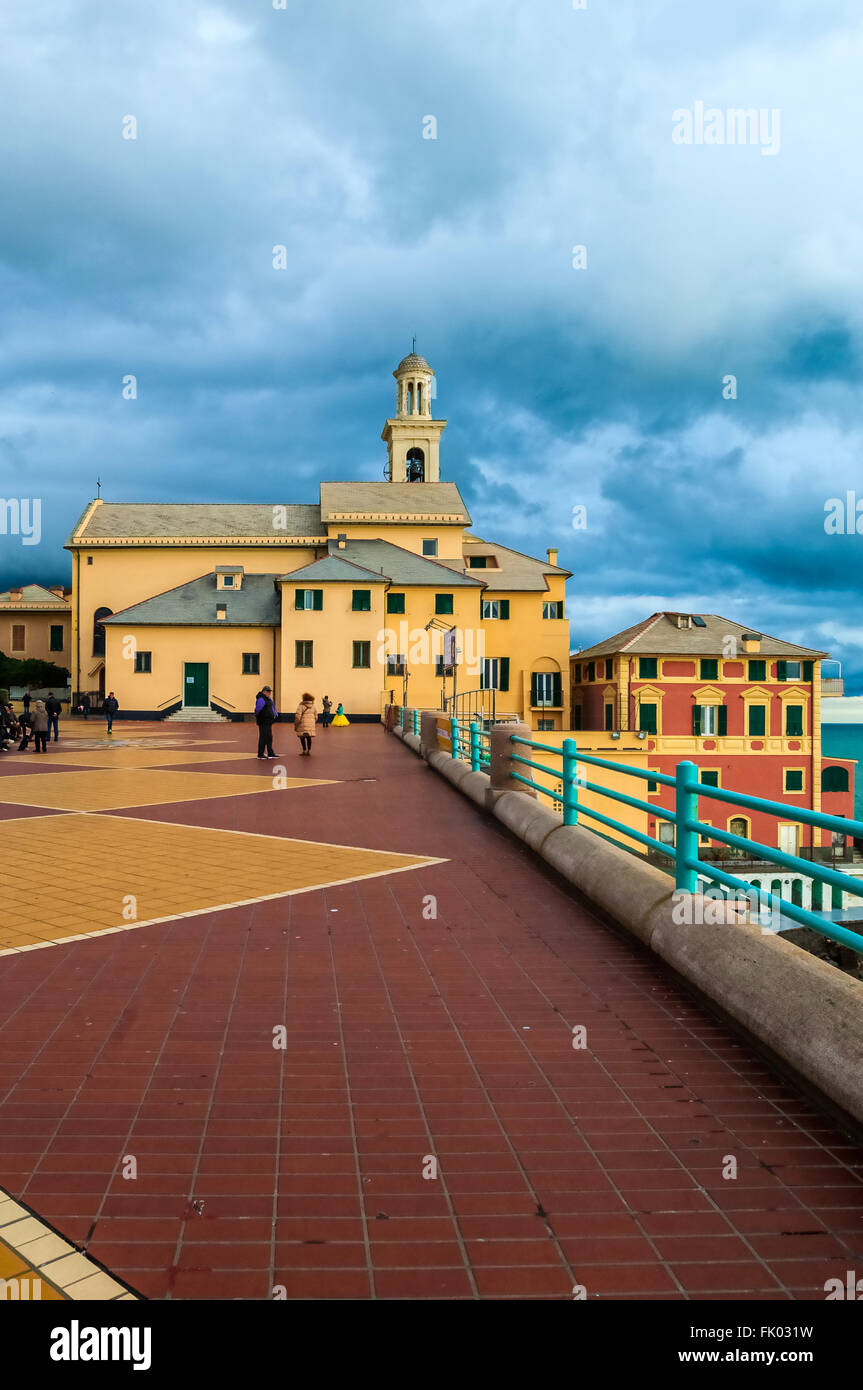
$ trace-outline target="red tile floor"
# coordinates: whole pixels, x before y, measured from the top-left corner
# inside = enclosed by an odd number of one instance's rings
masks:
[[[0,1184],[146,1297],[180,1299],[354,1299],[571,1298],[576,1284],[598,1299],[824,1299],[824,1283],[863,1260],[863,1191],[860,1148],[685,993],[663,964],[595,919],[517,842],[377,726],[320,733],[313,758],[299,763],[291,730],[279,730],[290,774],[341,780],[281,797],[250,795],[105,813],[440,857],[442,864],[0,958]],[[177,744],[217,737],[229,752],[253,746],[254,729],[235,725],[184,731]],[[33,869],[52,852],[47,818],[33,841]],[[233,763],[231,773],[270,772],[253,760]],[[576,1024],[587,1028],[587,1049],[571,1046]],[[273,1028],[285,1024],[287,1049],[273,1048]],[[135,1181],[121,1176],[126,1155],[138,1161]],[[224,775],[226,764],[203,762],[192,770]],[[737,1179],[722,1178],[728,1155],[737,1160]]]

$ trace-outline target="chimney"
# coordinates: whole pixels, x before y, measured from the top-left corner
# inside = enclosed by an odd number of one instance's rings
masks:
[[[558,547],[547,548],[547,560],[550,565],[557,566],[558,562]]]
[[[759,634],[748,632],[743,632],[741,638],[744,652],[751,653],[756,653],[760,651],[760,646],[761,638]]]
[[[338,533],[337,538],[337,548],[340,550],[346,549],[347,533]]]
[[[63,599],[65,596],[65,590],[63,586],[51,586],[50,591],[56,598]]]
[[[23,589],[20,587],[10,589],[10,600],[13,602],[21,602],[23,595]]]
[[[218,603],[216,607],[216,616],[217,620],[226,620],[227,616],[227,605],[224,603]]]

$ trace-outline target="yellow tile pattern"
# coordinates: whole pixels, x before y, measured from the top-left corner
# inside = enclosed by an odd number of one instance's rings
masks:
[[[5,905],[0,928],[0,954],[63,943],[99,932],[129,930],[157,921],[250,903],[442,862],[427,857],[140,819],[79,815],[62,815],[2,821],[3,853],[0,857],[0,897]],[[46,846],[34,874],[32,855],[36,843]],[[81,774],[113,781],[119,774]],[[77,775],[57,774],[65,781]]]
[[[273,785],[273,770],[278,764],[274,762],[258,775],[238,775],[164,771],[146,768],[122,770],[68,771],[38,775],[11,775],[0,777],[0,802],[59,810],[98,811],[244,795],[310,786],[331,784],[331,779],[310,779],[286,777],[277,789]]]
[[[95,767],[103,769],[118,769],[141,767],[175,766],[217,761],[246,760],[255,757],[255,749],[244,752],[193,751],[186,748],[127,748],[87,749],[80,752],[53,753],[49,744],[48,766],[71,767]],[[26,763],[30,765],[38,755],[40,770],[42,756],[29,752],[6,756],[2,766]],[[4,785],[0,781],[0,794]]]
[[[95,1299],[99,1300],[132,1299],[136,1297],[92,1260],[77,1250],[0,1189],[0,1301],[57,1301]]]

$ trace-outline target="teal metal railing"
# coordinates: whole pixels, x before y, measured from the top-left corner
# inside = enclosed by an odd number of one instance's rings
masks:
[[[556,801],[562,800],[564,825],[574,826],[584,816],[673,861],[676,890],[690,894],[697,892],[700,878],[744,894],[766,908],[839,944],[863,953],[863,937],[818,913],[748,881],[699,857],[699,839],[712,840],[756,859],[800,873],[819,883],[853,893],[854,879],[828,866],[723,830],[699,819],[699,799],[703,798],[863,839],[863,822],[805,809],[698,782],[698,766],[686,760],[677,765],[674,777],[579,752],[575,739],[565,739],[561,748],[512,735],[509,741],[534,753],[545,753],[560,761],[560,770],[515,752],[510,761],[555,781],[556,787],[545,786],[520,772],[510,771],[511,778]],[[663,842],[585,804],[578,798],[580,788],[676,825],[675,844]],[[588,779],[578,767],[598,767],[675,789],[674,811]]]

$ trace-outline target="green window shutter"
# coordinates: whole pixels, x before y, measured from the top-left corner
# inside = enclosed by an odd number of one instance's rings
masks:
[[[700,663],[700,679],[711,680],[718,678],[718,660],[714,659],[702,659]]]
[[[323,607],[323,590],[316,589],[311,592],[313,592],[313,609],[317,611],[321,611]]]
[[[811,682],[813,678],[813,661],[807,661],[803,663],[803,679],[808,682]]]
[[[605,703],[605,730],[608,731],[613,730],[613,722],[614,706],[610,703]]]
[[[803,791],[803,774],[802,770],[790,769],[786,771],[786,784],[785,789],[788,791]]]
[[[509,691],[509,677],[510,659],[506,657],[499,658],[499,684],[498,689],[501,691]]]
[[[657,731],[657,707],[655,703],[642,703],[639,707],[639,729],[644,732],[655,735]]]
[[[398,593],[390,592],[387,596],[387,613],[405,614],[405,597],[404,593]]]
[[[802,737],[803,733],[803,707],[796,705],[788,705],[786,708],[786,735],[792,737]]]
[[[370,611],[371,605],[371,590],[353,590],[352,599],[352,611]]]
[[[764,681],[766,677],[766,662],[763,660],[750,660],[748,663],[748,679],[753,682],[760,681]]]
[[[587,669],[587,680],[592,682],[595,678],[595,662],[589,662]]]
[[[500,616],[501,620],[508,620],[510,617],[510,600],[504,599],[500,601]]]
[[[303,610],[305,606],[304,601],[304,591],[299,589],[295,591],[295,610]]]
[[[777,662],[776,675],[777,682],[785,682],[787,679],[787,660],[778,660]]]
[[[574,681],[580,684],[582,678],[581,667],[581,663],[576,663],[574,669]]]
[[[766,707],[759,705],[750,705],[748,713],[748,732],[750,736],[755,737],[764,736],[766,731]]]
[[[656,678],[658,669],[657,658],[639,658],[639,679],[652,679]]]
[[[715,771],[699,771],[699,779],[703,785],[718,787],[718,780],[719,774]]]
[[[532,673],[531,678],[531,706],[535,707],[538,706],[539,700],[539,681],[537,673]]]
[[[727,735],[727,708],[724,704],[718,707],[717,727],[718,735],[721,736]]]
[[[701,706],[694,705],[692,708],[692,735],[696,737],[701,737],[702,719]]]
[[[439,593],[435,595],[435,613],[441,615],[451,615],[453,612],[453,595],[450,593]]]

